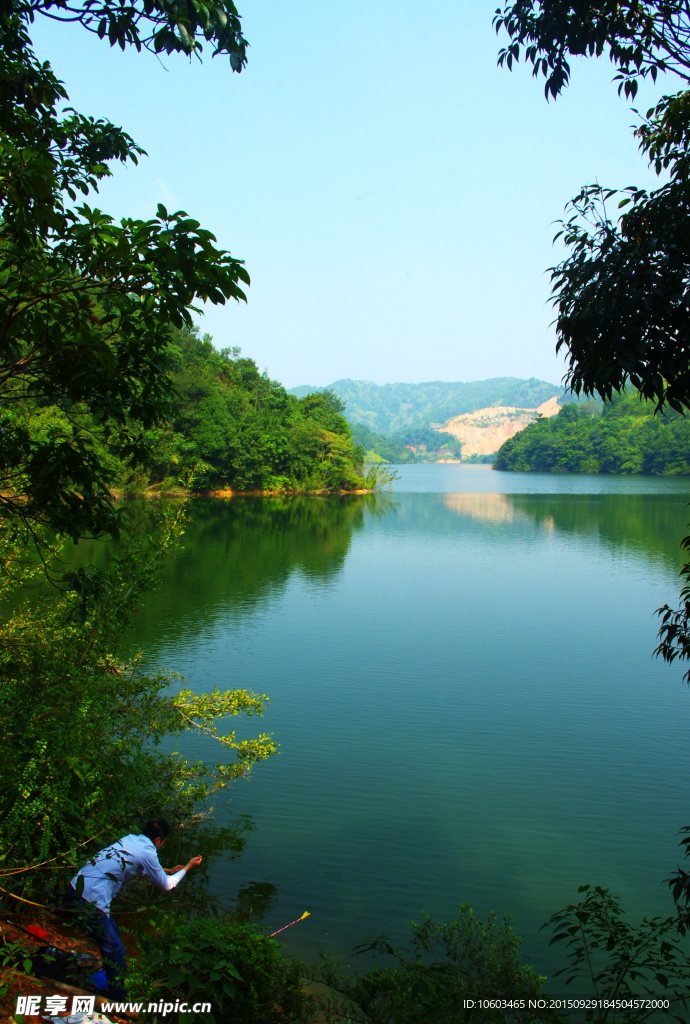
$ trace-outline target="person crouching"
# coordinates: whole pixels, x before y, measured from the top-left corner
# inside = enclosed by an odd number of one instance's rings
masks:
[[[107,977],[108,993],[113,1000],[124,1001],[126,997],[124,982],[126,971],[126,955],[117,924],[110,914],[111,902],[124,883],[142,873],[161,889],[167,891],[177,886],[187,872],[201,863],[201,855],[194,857],[187,864],[163,869],[157,855],[171,832],[171,826],[165,818],[153,818],[146,821],[140,835],[130,834],[102,850],[87,862],[71,881],[66,898],[67,905],[79,918],[87,935],[101,951]],[[83,879],[83,889],[79,892],[79,878]]]

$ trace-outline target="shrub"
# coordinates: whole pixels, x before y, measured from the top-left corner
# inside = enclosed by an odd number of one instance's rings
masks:
[[[33,567],[9,526],[0,529],[0,593],[10,610],[0,627],[0,734],[3,750],[3,784],[0,790],[0,834],[2,889],[17,898],[43,904],[73,875],[75,866],[152,815],[163,814],[177,824],[191,820],[198,806],[275,751],[275,743],[266,735],[239,741],[233,732],[218,734],[216,723],[240,714],[261,715],[267,698],[241,690],[200,694],[174,688],[178,680],[170,674],[147,672],[137,655],[122,656],[122,635],[142,596],[152,586],[166,553],[183,529],[184,509],[176,506],[160,510],[145,508],[119,546],[113,546],[103,567],[82,566],[67,573],[57,554]],[[223,759],[214,764],[193,763],[161,749],[164,740],[197,730],[218,740]],[[37,585],[46,571],[57,587]],[[25,595],[32,583],[34,588],[30,601]]]
[[[314,1020],[313,1000],[302,989],[303,965],[284,956],[278,943],[261,933],[254,924],[234,922],[230,917],[198,917],[190,919],[168,916],[161,920],[154,934],[139,937],[139,956],[131,967],[128,983],[129,999],[151,1003],[155,1001],[196,1003],[212,1002],[212,1014],[190,1013],[166,1016],[166,1021],[179,1020],[180,1024],[201,1020],[223,1024],[263,1024],[267,1022],[308,1022]],[[151,1012],[146,1019],[155,1020],[161,1015]]]
[[[500,922],[490,912],[484,921],[477,917],[469,904],[458,907],[458,918],[447,924],[436,922],[424,914],[421,924],[412,924],[412,949],[391,946],[385,936],[365,941],[354,953],[373,953],[375,958],[386,957],[390,963],[346,973],[338,962],[322,953],[322,964],[314,970],[310,979],[328,985],[334,995],[322,1003],[323,1019],[329,1022],[346,1020],[355,1024],[453,1024],[464,1020],[484,1024],[503,1024],[507,1022],[557,1021],[559,1016],[548,1010],[529,1010],[527,1001],[539,999],[544,979],[522,960],[520,953],[521,940],[506,919]],[[492,1006],[465,1006],[468,1000],[491,1000]]]
[[[690,1007],[690,944],[688,940],[688,915],[686,907],[677,906],[675,914],[666,918],[644,918],[638,926],[627,922],[619,900],[607,888],[585,885],[579,887],[580,900],[553,915],[547,924],[555,927],[551,943],[565,941],[569,963],[556,974],[567,976],[566,984],[584,980],[586,990],[603,1002],[601,1008],[587,1013],[587,1020],[599,1024],[614,1020],[618,1024],[640,1024],[659,1015],[654,1006],[659,999],[668,1000],[669,1006],[663,1017],[687,1022],[686,1012]]]

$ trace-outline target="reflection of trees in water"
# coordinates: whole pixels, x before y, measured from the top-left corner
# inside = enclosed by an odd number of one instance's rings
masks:
[[[270,882],[247,882],[241,886],[234,901],[234,917],[240,921],[261,920],[266,917],[273,907],[278,891],[278,887]]]
[[[551,533],[571,534],[600,541],[613,551],[624,551],[662,562],[672,568],[681,566],[680,541],[687,531],[686,525],[690,517],[685,494],[615,494],[593,495],[561,494],[520,494],[462,493],[443,495],[441,499],[444,509],[476,527],[483,526],[502,533],[533,525]],[[438,497],[435,510],[429,503],[425,527],[444,529],[444,517],[438,515]],[[421,523],[421,509],[414,509],[416,525]]]
[[[680,541],[685,533],[688,518],[687,499],[682,495],[623,494],[613,495],[538,495],[513,494],[504,496],[518,515],[552,531],[598,539],[613,551],[625,550],[641,554],[655,561],[661,560],[672,568],[682,563]]]
[[[191,521],[187,527],[181,548],[174,552],[161,573],[161,586],[147,597],[137,630],[139,638],[143,643],[159,628],[162,620],[182,622],[208,608],[217,607],[244,612],[250,611],[281,591],[295,572],[317,585],[328,584],[342,570],[354,532],[364,527],[365,515],[382,515],[391,508],[391,499],[383,494],[279,497],[234,497],[228,500],[216,499],[195,500],[191,507]]]
[[[163,570],[161,586],[146,597],[145,607],[137,622],[137,642],[148,648],[155,645],[162,629],[182,630],[208,616],[250,613],[280,594],[295,573],[319,588],[331,584],[342,570],[355,532],[374,519],[388,517],[388,526],[398,533],[451,535],[462,529],[485,539],[507,539],[525,530],[570,535],[600,542],[613,552],[633,554],[674,569],[680,565],[679,543],[685,531],[688,514],[684,494],[405,494],[389,494],[276,497],[240,497],[194,501],[182,547],[173,553]]]

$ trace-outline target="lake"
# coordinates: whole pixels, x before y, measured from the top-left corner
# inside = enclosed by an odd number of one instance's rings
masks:
[[[689,479],[498,473],[485,466],[404,465],[392,490],[372,496],[241,498],[194,503],[193,522],[139,619],[137,639],[153,662],[185,674],[195,688],[246,687],[270,695],[265,718],[238,722],[242,736],[271,731],[280,745],[280,755],[254,769],[250,780],[238,782],[216,813],[218,822],[249,814],[254,825],[241,858],[213,866],[214,891],[230,896],[252,883],[272,883],[278,891],[264,923],[277,928],[309,910],[311,917],[283,935],[289,951],[310,958],[322,943],[345,955],[363,937],[383,932],[404,943],[408,922],[426,912],[447,921],[465,900],[479,912],[511,913],[531,964],[548,975],[564,962],[540,927],[551,913],[576,898],[579,883],[605,884],[622,897],[630,917],[672,911],[664,879],[679,860],[677,829],[690,821],[690,694],[681,681],[683,669],[653,660],[658,605],[677,602],[680,541],[688,518]],[[189,738],[182,749],[193,756],[214,757],[210,741]]]

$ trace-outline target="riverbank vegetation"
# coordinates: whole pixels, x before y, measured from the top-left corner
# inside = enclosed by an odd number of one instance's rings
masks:
[[[123,460],[121,440],[109,418],[103,423],[81,403],[54,405],[27,397],[13,409],[13,421],[37,449],[65,444],[77,436],[94,464],[100,467],[101,482],[117,493],[170,492],[184,490],[192,480],[195,490],[269,491],[352,490],[373,489],[382,477],[375,467],[364,469],[364,448],[355,442],[341,401],[328,390],[298,400],[258,368],[252,359],[242,357],[238,349],[218,351],[208,336],[200,338],[196,329],[171,329],[169,342],[160,353],[161,366],[170,387],[166,418],[140,432],[141,460]]]
[[[102,565],[71,568],[61,556],[64,549],[42,545],[41,559],[28,561],[9,530],[2,531],[2,596],[6,610],[0,630],[0,733],[3,743],[3,785],[0,797],[0,847],[4,851],[2,891],[22,902],[58,898],[66,876],[93,851],[137,827],[148,817],[164,813],[177,823],[190,822],[206,800],[276,751],[276,745],[268,734],[238,741],[234,732],[217,733],[215,721],[241,715],[261,716],[268,698],[242,689],[196,694],[169,673],[149,670],[136,653],[123,650],[123,636],[144,595],[152,586],[167,551],[184,530],[184,506],[162,509],[143,508],[125,536]],[[188,733],[202,732],[217,739],[219,758],[215,764],[193,763],[160,748],[166,739]]]
[[[200,339],[194,330],[174,330],[167,351],[174,394],[169,422],[148,432],[145,436],[152,456],[145,471],[131,472],[119,480],[128,489],[175,489],[193,475],[195,489],[267,490],[290,491],[371,489],[379,479],[376,470],[363,470],[364,449],[353,441],[350,425],[343,415],[344,404],[328,390],[298,400],[258,368],[252,359],[242,357],[238,349],[217,351],[208,335]]]
[[[655,415],[654,403],[642,400],[637,393],[614,394],[605,404],[594,401],[564,405],[555,417],[541,417],[504,443],[498,451],[494,464],[495,469],[522,471],[672,475],[690,475],[690,421],[675,410],[667,409]]]

